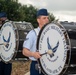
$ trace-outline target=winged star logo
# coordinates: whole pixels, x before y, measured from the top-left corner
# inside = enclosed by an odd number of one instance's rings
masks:
[[[11,35],[11,32],[9,32],[9,34],[8,39],[5,39],[4,35],[3,37],[3,41],[8,44],[5,45],[6,48],[10,47],[9,46],[10,39]]]
[[[49,42],[49,38],[47,38],[47,42],[48,50],[52,50],[51,51],[50,57],[53,57],[55,52],[57,51],[59,44],[59,40],[57,43],[55,47],[53,49],[51,46]]]

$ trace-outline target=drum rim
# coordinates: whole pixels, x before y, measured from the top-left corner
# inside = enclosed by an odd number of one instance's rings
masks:
[[[19,35],[17,27],[15,23],[13,21],[13,27],[15,27],[17,29],[13,31],[17,33],[15,34],[16,40],[15,39],[16,44],[15,51],[12,58],[11,61],[15,60],[15,58],[17,54],[19,43],[18,39],[19,41]]]
[[[52,24],[57,24],[59,26],[63,27],[65,29],[62,25],[54,21],[49,23],[48,23],[43,26],[39,33],[38,38],[37,36],[37,40],[36,47],[38,52],[39,48],[39,43],[40,37],[42,33],[42,32],[47,25],[51,23]],[[58,75],[60,75],[64,74],[68,67],[70,63],[71,53],[71,49],[70,47],[70,51],[69,49],[67,53],[69,54],[66,59],[66,61],[67,61],[69,62],[65,62],[64,68],[65,67],[67,63],[68,66],[67,67],[62,69],[61,73]],[[43,73],[43,74],[47,75],[47,74],[44,70],[41,64],[40,59],[38,59],[38,62]],[[71,48],[70,40],[69,41],[69,42]],[[69,39],[68,33],[67,35]],[[67,30],[66,32],[67,33]]]
[[[18,38],[18,39],[17,41],[15,38],[15,42],[16,44],[14,53],[12,57],[9,61],[6,61],[1,58],[1,57],[0,55],[1,61],[3,61],[5,63],[7,63],[12,62],[15,57],[17,54],[18,47],[19,43],[19,40],[18,42],[19,38]],[[12,21],[8,21],[3,24],[3,25],[7,23],[11,23],[13,27],[13,28],[17,28],[14,22]],[[15,35],[16,39],[18,37],[20,36],[18,36],[18,30],[17,29],[13,31],[15,32],[13,33],[17,32],[17,37],[16,34]]]

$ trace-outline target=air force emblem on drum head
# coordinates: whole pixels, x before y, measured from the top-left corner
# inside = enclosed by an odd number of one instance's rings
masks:
[[[11,32],[9,32],[9,35],[7,39],[4,37],[4,36],[3,34],[3,39],[6,44],[5,47],[8,48],[9,46],[9,44],[11,36]]]
[[[67,32],[66,32],[64,27],[60,25],[54,23],[50,23],[46,25],[41,29],[41,31],[39,33],[37,41],[37,49],[42,56],[39,60],[38,58],[38,61],[40,65],[41,69],[42,67],[42,72],[46,75],[57,75],[61,74],[59,75],[63,74],[66,69],[66,67],[64,70],[64,67],[67,63],[67,66],[69,62],[68,63],[65,61],[69,61],[69,60],[70,57],[66,55],[70,53],[70,48],[66,47],[69,46],[70,46],[69,38],[67,37],[66,39],[66,36],[69,36],[64,34],[66,33],[67,34]],[[67,42],[68,40],[68,44]]]
[[[2,60],[5,62],[9,62],[13,57],[16,45],[16,41],[15,37],[16,39],[14,28],[13,30],[13,26],[11,22],[9,22],[5,23],[2,27],[1,30],[0,43],[2,43],[4,44],[0,46],[1,50],[1,55],[0,55]]]
[[[59,45],[59,40],[57,43],[55,47],[53,49],[51,46],[49,42],[49,38],[47,38],[47,40],[48,50],[52,50],[51,51],[50,57],[53,57],[55,52],[56,52]]]

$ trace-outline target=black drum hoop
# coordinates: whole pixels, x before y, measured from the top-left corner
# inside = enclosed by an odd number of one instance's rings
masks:
[[[2,25],[6,25],[4,24],[8,23],[12,24],[12,25],[15,35],[16,38],[15,39],[16,44],[14,53],[11,59],[12,60],[6,61],[1,58],[1,61],[5,62],[3,63],[8,63],[13,61],[15,58],[17,54],[19,43],[19,37],[18,39],[19,36],[17,28],[14,22],[13,21],[10,21],[6,22]],[[4,26],[2,26],[2,27],[3,27]]]
[[[15,42],[16,40],[16,45],[14,54],[11,60],[12,62],[14,60],[17,54],[19,43],[19,35],[17,27],[14,22],[12,22],[13,26],[13,28],[15,28],[14,32],[15,32],[16,39]]]
[[[67,57],[64,67],[62,71],[59,75],[63,75],[69,66],[70,62],[71,54],[71,45],[68,34],[65,28],[60,24],[56,22],[51,22],[52,25],[52,23],[57,25],[61,28],[65,29],[65,32],[62,34],[66,34],[63,36],[65,36],[68,43],[69,46],[70,44],[69,49],[67,52]],[[43,31],[48,24],[51,24],[49,23],[48,23],[44,25],[40,31],[38,37],[37,36],[37,41],[36,46],[38,52],[39,50],[39,43],[40,37]],[[44,75],[48,75],[47,74],[44,70],[41,64],[40,59],[38,59],[38,62],[42,71]]]

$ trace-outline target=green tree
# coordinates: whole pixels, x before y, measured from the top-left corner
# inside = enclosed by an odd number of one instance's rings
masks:
[[[31,22],[35,28],[36,26],[37,28],[36,16],[37,8],[33,7],[35,6],[29,5],[30,6],[25,5],[23,6],[22,7],[23,11],[24,9],[24,16],[25,14],[24,21]]]
[[[34,27],[35,27],[39,26],[37,24],[36,18],[36,15],[38,8],[37,8],[32,5],[20,5],[22,4],[18,3],[18,0],[0,0],[0,12],[5,11],[7,14],[8,19],[14,21],[22,21],[31,22]],[[49,13],[50,21],[56,20],[55,19],[54,15]]]
[[[49,18],[50,22],[55,20],[55,16],[51,13],[51,15],[49,12]]]
[[[21,16],[22,11],[21,13],[20,10],[21,4],[16,1],[18,0],[0,0],[0,8],[1,8],[0,12],[6,11],[4,12],[6,12],[8,17],[10,20],[14,20],[18,21],[22,19],[22,14]]]

